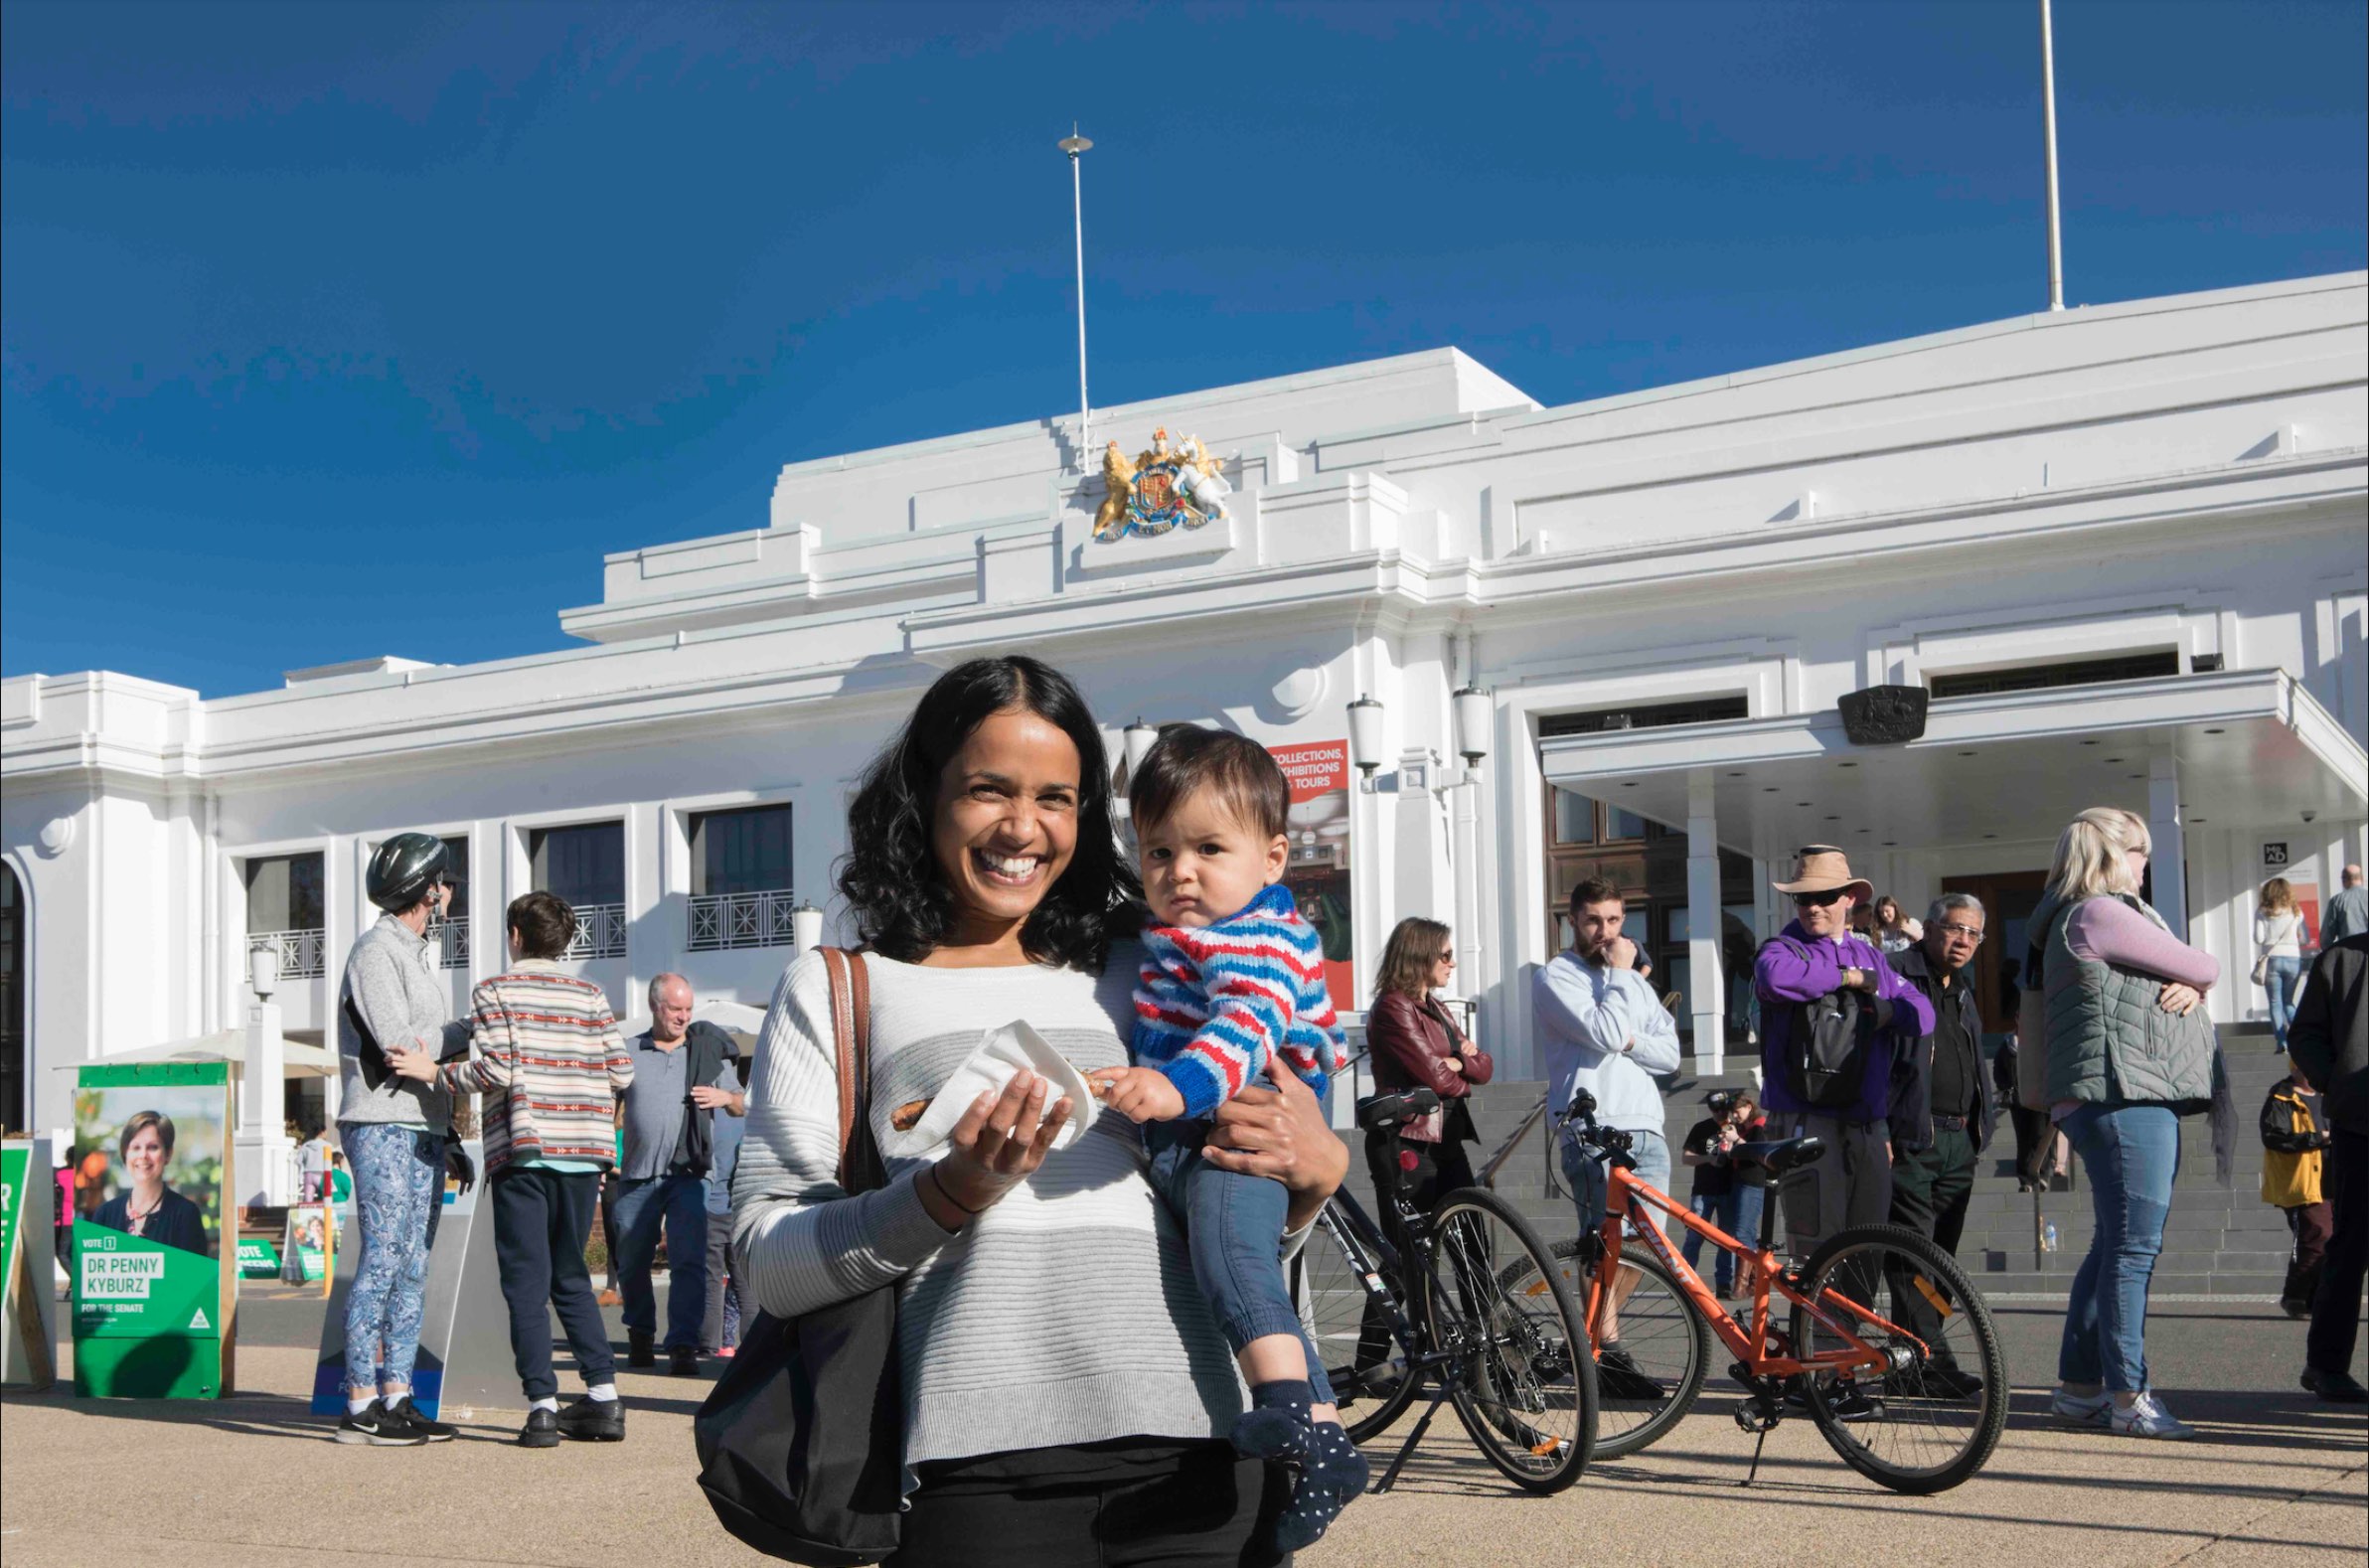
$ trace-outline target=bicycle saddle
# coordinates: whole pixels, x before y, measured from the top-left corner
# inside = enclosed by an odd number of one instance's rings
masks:
[[[1732,1152],[1732,1160],[1761,1166],[1774,1175],[1782,1175],[1791,1170],[1816,1162],[1826,1152],[1823,1142],[1815,1136],[1793,1139],[1739,1143]]]
[[[1356,1122],[1360,1128],[1369,1131],[1396,1128],[1439,1109],[1440,1101],[1436,1092],[1423,1086],[1404,1091],[1365,1097],[1356,1103]]]

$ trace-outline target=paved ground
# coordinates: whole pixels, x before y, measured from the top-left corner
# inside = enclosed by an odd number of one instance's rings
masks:
[[[2180,1304],[2159,1307],[2151,1346],[2166,1400],[2206,1433],[2191,1445],[2150,1445],[2050,1429],[2040,1419],[2058,1318],[2051,1306],[2017,1302],[1998,1309],[2018,1395],[2008,1434],[1982,1477],[1937,1499],[1898,1498],[1847,1472],[1807,1422],[1788,1423],[1771,1441],[1756,1486],[1739,1489],[1751,1448],[1714,1391],[1671,1439],[1634,1460],[1603,1464],[1558,1498],[1530,1498],[1502,1485],[1448,1416],[1438,1423],[1392,1494],[1359,1501],[1319,1549],[1302,1555],[1305,1568],[1404,1564],[1694,1563],[1748,1558],[1895,1565],[2078,1559],[2081,1564],[2359,1564],[2369,1549],[2369,1418],[2324,1408],[2292,1386],[2302,1332],[2266,1305]],[[627,1374],[621,1384],[632,1410],[628,1443],[530,1453],[506,1446],[518,1413],[472,1411],[463,1441],[426,1450],[375,1451],[334,1445],[304,1408],[320,1303],[250,1294],[242,1299],[241,1380],[250,1391],[217,1404],[114,1403],[11,1392],[0,1406],[0,1554],[10,1568],[112,1563],[127,1545],[185,1568],[255,1568],[348,1562],[688,1565],[760,1563],[717,1531],[690,1480],[689,1420],[703,1386],[661,1375]]]

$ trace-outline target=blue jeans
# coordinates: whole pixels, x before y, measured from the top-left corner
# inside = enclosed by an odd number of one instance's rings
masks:
[[[2093,1197],[2097,1233],[2073,1283],[2060,1349],[2059,1380],[2068,1384],[2103,1385],[2111,1391],[2136,1393],[2149,1387],[2143,1334],[2147,1295],[2167,1219],[2180,1147],[2178,1120],[2168,1107],[2158,1104],[2116,1105],[2082,1104],[2060,1123],[2088,1177]]]
[[[2294,1012],[2294,1001],[2299,982],[2305,970],[2305,960],[2299,956],[2271,957],[2267,963],[2266,987],[2269,997],[2272,1023],[2278,1048],[2284,1052]]]
[[[613,1242],[625,1326],[630,1333],[652,1334],[656,1329],[656,1304],[651,1274],[662,1228],[669,1257],[670,1295],[663,1348],[700,1348],[707,1302],[708,1221],[705,1179],[690,1174],[671,1174],[663,1176],[619,1181],[612,1213],[618,1233]]]
[[[1580,1145],[1573,1129],[1567,1128],[1563,1141],[1562,1156],[1565,1174],[1578,1213],[1581,1234],[1593,1233],[1603,1225],[1608,1197],[1608,1186],[1601,1155]],[[1671,1163],[1667,1142],[1660,1133],[1648,1130],[1631,1130],[1634,1178],[1666,1193],[1670,1178]],[[1632,1230],[1637,1228],[1640,1214],[1651,1212],[1638,1205],[1629,1222]]]
[[[1738,1215],[1741,1199],[1748,1190],[1756,1197],[1761,1189],[1733,1187],[1727,1192],[1707,1194],[1699,1191],[1693,1193],[1690,1200],[1690,1211],[1731,1235],[1749,1241],[1740,1228]],[[1714,1274],[1715,1289],[1724,1296],[1731,1288],[1734,1269],[1734,1256],[1723,1249],[1717,1252]],[[1699,1257],[1705,1242],[1698,1232],[1687,1229],[1679,1248],[1687,1264],[1699,1270]]]
[[[1224,1171],[1205,1163],[1199,1155],[1209,1127],[1205,1121],[1148,1123],[1143,1129],[1152,1185],[1184,1225],[1196,1285],[1217,1316],[1219,1327],[1237,1355],[1252,1339],[1283,1333],[1301,1338],[1315,1404],[1331,1403],[1334,1396],[1322,1362],[1292,1300],[1280,1256],[1288,1209],[1288,1190],[1277,1180]]]
[[[345,1331],[346,1382],[357,1396],[380,1386],[409,1388],[423,1317],[424,1281],[439,1212],[444,1169],[442,1136],[387,1124],[340,1122],[341,1139],[353,1173],[360,1250],[346,1306]]]

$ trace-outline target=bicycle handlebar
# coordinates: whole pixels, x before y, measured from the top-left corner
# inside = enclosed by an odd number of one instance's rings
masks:
[[[1579,1129],[1578,1137],[1581,1144],[1612,1152],[1628,1152],[1634,1148],[1635,1139],[1633,1134],[1625,1130],[1600,1128],[1595,1118],[1596,1100],[1591,1092],[1583,1089],[1576,1092],[1571,1104],[1557,1121],[1563,1124],[1576,1124]]]

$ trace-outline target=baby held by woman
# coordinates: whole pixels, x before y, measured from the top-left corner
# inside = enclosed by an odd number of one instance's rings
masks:
[[[1279,1061],[1323,1098],[1331,1075],[1346,1064],[1342,1039],[1323,976],[1320,940],[1280,881],[1288,862],[1287,781],[1266,749],[1240,735],[1178,725],[1164,732],[1130,782],[1129,801],[1152,923],[1146,927],[1130,1065],[1088,1075],[1106,1106],[1144,1125],[1153,1184],[1185,1226],[1195,1276],[1236,1355],[1253,1402],[1231,1436],[1240,1454],[1284,1463],[1298,1473],[1292,1502],[1278,1523],[1279,1544],[1291,1550],[1313,1543],[1366,1483],[1366,1463],[1342,1432],[1323,1366],[1291,1300],[1280,1251],[1288,1194],[1279,1181],[1220,1170],[1200,1158],[1212,1114]]]

